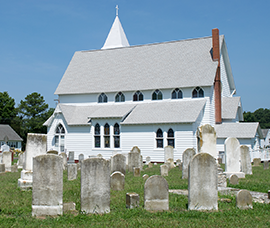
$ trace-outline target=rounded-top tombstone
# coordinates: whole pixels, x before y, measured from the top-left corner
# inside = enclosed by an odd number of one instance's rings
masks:
[[[188,177],[188,166],[191,160],[195,155],[196,153],[194,148],[189,148],[185,150],[182,155],[182,179],[187,179]]]
[[[190,162],[189,166],[188,187],[188,210],[218,210],[218,191],[217,168],[217,164],[215,158],[208,153],[199,153],[194,156]]]

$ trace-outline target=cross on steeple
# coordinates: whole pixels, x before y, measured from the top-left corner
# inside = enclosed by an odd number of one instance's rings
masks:
[[[116,9],[116,16],[118,16],[118,12],[119,8],[117,4]]]

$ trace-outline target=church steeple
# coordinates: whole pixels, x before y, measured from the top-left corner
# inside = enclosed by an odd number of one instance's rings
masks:
[[[118,15],[118,6],[116,6],[116,17],[114,21],[110,31],[105,42],[105,43],[101,49],[105,49],[122,47],[126,47],[130,46],[120,21]]]

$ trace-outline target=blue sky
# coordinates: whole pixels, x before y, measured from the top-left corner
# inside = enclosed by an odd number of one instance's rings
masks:
[[[18,103],[32,92],[37,92],[44,96],[46,102],[49,106],[54,108],[57,97],[54,93],[75,51],[99,49],[103,46],[115,16],[115,6],[119,4],[119,17],[130,44],[134,45],[210,36],[212,28],[219,28],[220,34],[224,34],[227,45],[238,96],[241,96],[244,111],[254,111],[259,108],[270,108],[270,76],[268,66],[270,62],[270,44],[269,40],[270,34],[270,0],[247,0],[243,1],[231,0],[222,1],[218,0],[191,0],[187,1],[175,0],[117,0],[101,0],[97,1],[87,0],[0,0],[0,92],[7,91]]]

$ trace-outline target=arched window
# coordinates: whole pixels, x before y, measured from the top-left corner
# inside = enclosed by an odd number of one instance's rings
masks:
[[[163,133],[161,129],[159,128],[156,133],[156,138],[157,148],[163,148]]]
[[[55,149],[60,152],[60,153],[65,151],[65,130],[62,124],[60,124],[56,127],[55,134]]]
[[[95,126],[95,137],[94,135],[95,141],[95,146],[96,148],[100,148],[100,125],[97,123]]]
[[[115,97],[115,102],[124,102],[125,101],[125,97],[123,93],[121,92],[117,93],[117,95]]]
[[[98,98],[98,103],[107,103],[107,99],[108,101],[107,96],[105,93],[101,93]]]
[[[167,133],[167,138],[168,146],[170,146],[174,147],[174,131],[170,128]]]
[[[120,148],[120,128],[118,123],[115,123],[114,128],[114,147],[116,148]]]
[[[106,148],[110,148],[110,127],[108,123],[107,122],[104,126],[104,147]]]
[[[183,98],[183,94],[181,90],[177,88],[175,89],[174,89],[171,95],[171,98],[174,99],[182,99]]]
[[[192,94],[192,98],[204,97],[204,92],[201,87],[197,87],[193,90]]]
[[[162,100],[163,98],[163,96],[161,91],[157,89],[158,90],[155,90],[152,94],[152,100]]]
[[[143,95],[140,91],[136,91],[133,96],[133,101],[143,101],[144,97],[143,99]]]

